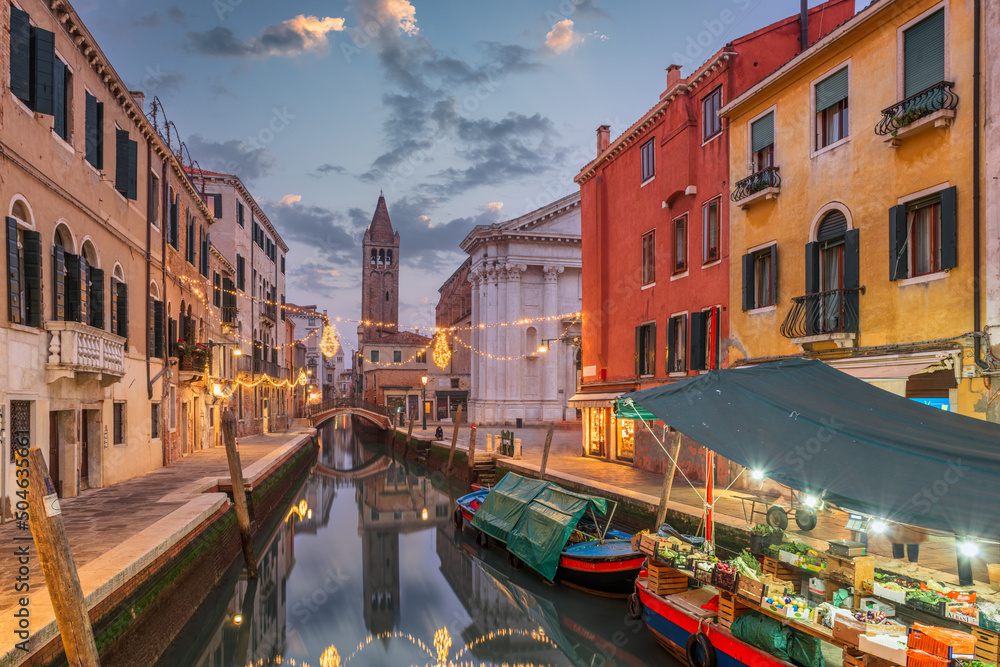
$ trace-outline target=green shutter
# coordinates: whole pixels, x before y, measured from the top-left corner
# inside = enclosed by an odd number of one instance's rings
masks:
[[[665,370],[667,374],[673,372],[676,359],[677,342],[676,339],[676,323],[677,317],[667,319],[667,365]]]
[[[64,321],[66,317],[65,253],[63,247],[57,245],[52,248],[53,264],[53,320],[58,321]]]
[[[117,321],[118,329],[116,334],[126,339],[125,348],[127,352],[128,345],[127,341],[128,337],[129,327],[128,296],[128,285],[122,282],[117,285],[118,294],[117,307]]]
[[[104,279],[104,270],[91,267],[89,271],[89,292],[88,303],[90,314],[90,325],[95,328],[100,329],[104,329],[104,300],[105,296]]]
[[[89,324],[87,304],[87,297],[89,289],[89,268],[85,259],[79,255],[66,253],[64,258],[66,271],[65,282],[66,304],[66,320]]]
[[[162,359],[164,355],[164,303],[157,300],[153,302],[153,337],[152,354],[151,356]]]
[[[18,248],[18,236],[17,219],[10,217],[6,217],[6,226],[7,268],[8,308],[8,318],[11,323],[22,324],[20,277],[20,256]]]
[[[773,110],[751,124],[752,146],[752,152],[756,153],[760,150],[774,143],[774,114]]]
[[[104,170],[104,102],[97,102],[96,107],[96,120],[97,130],[96,151],[97,151],[95,167],[99,170]]]
[[[635,375],[638,376],[641,374],[641,363],[640,363],[642,347],[642,327],[638,325],[635,329],[635,349],[634,353],[635,371]]]
[[[690,351],[690,368],[694,370],[705,370],[705,354],[706,326],[708,319],[706,312],[692,312],[690,316],[690,336],[691,340]]]
[[[42,324],[42,269],[43,257],[41,233],[29,230],[22,230],[24,267],[23,272],[25,301],[24,306],[24,323],[29,326],[40,328]]]
[[[53,109],[54,123],[53,128],[57,135],[64,139],[68,139],[67,116],[66,81],[67,77],[67,69],[64,63],[56,57],[53,64],[53,79],[54,83],[53,92]]]
[[[890,255],[889,259],[890,281],[906,278],[908,273],[908,261],[905,253],[907,237],[907,226],[908,210],[906,205],[902,204],[889,208],[889,247]]]
[[[127,199],[137,201],[138,178],[137,176],[138,168],[138,142],[129,140],[127,147],[127,191],[125,195]]]
[[[116,158],[115,189],[123,196],[127,197],[129,190],[129,132],[116,128]]]
[[[29,14],[10,5],[10,80],[11,92],[17,97],[27,104],[31,101],[31,31]]]
[[[756,306],[755,274],[754,258],[753,254],[749,253],[742,256],[743,291],[742,296],[742,306],[744,311],[754,309]]]
[[[805,250],[805,259],[804,263],[805,269],[805,290],[806,294],[814,294],[819,292],[820,281],[819,264],[819,242],[806,243]]]
[[[93,166],[97,167],[97,133],[98,129],[97,120],[97,98],[87,93],[85,95],[85,159]]]
[[[944,80],[945,37],[944,12],[943,8],[904,32],[904,98],[908,98]]]
[[[957,228],[957,186],[953,186],[941,191],[941,248],[940,269],[954,269],[957,265],[957,255],[958,235]]]
[[[776,305],[778,301],[778,269],[777,244],[772,245],[770,250],[771,258],[771,266],[770,275],[771,283],[770,285],[771,303]]]
[[[816,109],[817,113],[822,111],[838,103],[848,97],[848,68],[845,67],[817,84],[815,89],[816,99]]]
[[[31,81],[29,106],[38,113],[49,115],[53,114],[55,62],[54,39],[54,33],[31,26],[30,33]]]
[[[118,305],[118,299],[119,293],[118,289],[119,281],[114,277],[110,277],[110,292],[111,296],[110,303],[110,322],[109,331],[117,336],[118,330],[118,316],[119,312]]]

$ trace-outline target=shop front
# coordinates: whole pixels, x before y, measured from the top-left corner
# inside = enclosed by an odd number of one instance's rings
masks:
[[[460,406],[462,410],[462,418],[463,422],[467,422],[468,418],[468,391],[462,390],[437,390],[435,394],[435,409],[434,413],[436,421],[454,421]]]
[[[636,423],[632,420],[620,420],[615,417],[611,402],[622,393],[610,393],[593,394],[581,393],[574,395],[569,402],[570,406],[578,409],[582,412],[583,455],[610,461],[615,461],[632,464],[635,458],[636,434]]]

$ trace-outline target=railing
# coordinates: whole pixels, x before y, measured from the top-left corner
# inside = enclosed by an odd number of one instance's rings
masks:
[[[182,372],[195,372],[202,373],[206,371],[210,358],[206,359],[203,355],[189,354],[184,354],[179,357],[179,366],[178,370]]]
[[[388,406],[380,405],[357,399],[330,399],[309,406],[309,414],[313,415],[338,408],[354,408],[363,409],[370,412],[388,417],[390,413]]]
[[[100,329],[80,323],[64,321],[51,321],[44,324],[50,335],[47,364],[81,372],[106,373],[120,376],[124,375],[125,339]]]
[[[792,339],[824,334],[845,333],[859,333],[859,293],[865,292],[863,288],[831,290],[793,298],[793,306],[783,323],[780,330],[784,337]]]
[[[940,82],[887,108],[882,111],[882,118],[875,128],[875,134],[882,136],[890,134],[894,135],[900,130],[920,119],[937,111],[948,109],[954,111],[960,98],[952,91],[953,82]]]
[[[263,302],[259,303],[259,311],[261,316],[269,319],[273,322],[277,322],[277,309],[276,305]]]
[[[245,354],[244,354],[236,357],[236,372],[251,373],[253,368],[253,358]]]
[[[237,309],[233,306],[224,306],[222,309],[222,323],[233,325],[236,321]]]
[[[737,202],[765,189],[773,187],[780,187],[781,180],[778,167],[767,167],[737,182],[734,187],[734,190],[731,196],[732,201]]]
[[[254,374],[265,374],[273,378],[277,379],[280,371],[278,364],[262,359],[253,359],[253,370]]]

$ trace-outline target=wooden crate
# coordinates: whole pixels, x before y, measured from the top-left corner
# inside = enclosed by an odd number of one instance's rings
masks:
[[[721,626],[728,629],[734,621],[745,613],[751,610],[751,607],[745,604],[738,598],[729,593],[721,592],[719,602],[719,621]]]
[[[688,589],[688,576],[685,574],[673,568],[659,565],[654,562],[650,562],[647,567],[648,574],[647,585],[650,591],[658,595],[667,595],[684,592]]]
[[[786,582],[794,589],[796,593],[800,593],[802,588],[802,581],[803,571],[791,565],[779,561],[773,558],[765,557],[762,566],[762,573]]]
[[[997,664],[1000,653],[1000,635],[991,631],[975,627],[971,629],[976,640],[975,647],[975,656],[977,660],[990,663]]]
[[[865,661],[865,653],[856,650],[850,651],[845,647],[842,658],[844,667],[867,667]]]

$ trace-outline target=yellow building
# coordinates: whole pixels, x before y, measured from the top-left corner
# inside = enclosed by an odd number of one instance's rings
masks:
[[[974,155],[975,59],[975,4],[957,0],[879,1],[873,3],[723,108],[730,124],[731,230],[730,358],[736,366],[795,354],[815,357],[891,391],[969,415],[985,417],[988,393],[976,362],[976,330],[982,327],[975,298],[980,249],[973,232],[983,213],[975,211]]]

